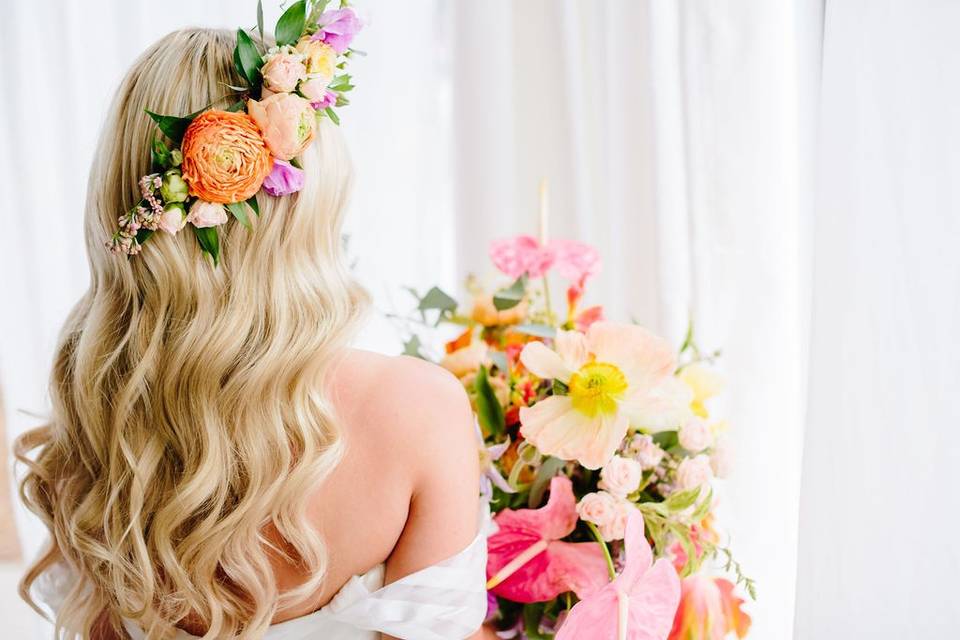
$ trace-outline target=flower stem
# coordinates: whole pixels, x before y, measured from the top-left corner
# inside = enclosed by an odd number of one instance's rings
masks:
[[[546,272],[543,277],[543,287],[544,299],[548,321],[551,325],[556,321],[553,313],[548,278]]]
[[[607,545],[595,524],[587,521],[586,523],[597,543],[601,546],[607,566],[611,581],[616,578],[616,573],[611,554]]]

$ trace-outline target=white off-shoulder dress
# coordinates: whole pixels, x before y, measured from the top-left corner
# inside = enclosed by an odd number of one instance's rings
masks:
[[[470,545],[452,557],[384,586],[384,564],[378,565],[365,574],[351,578],[325,607],[313,613],[272,625],[264,636],[265,640],[378,640],[382,633],[406,640],[452,640],[466,638],[480,627],[487,611],[486,582],[487,536],[490,516],[485,514],[479,532]],[[60,608],[74,581],[74,577],[67,565],[59,564],[41,575],[34,587],[34,595],[54,612]],[[133,640],[141,640],[146,635],[133,620],[124,620],[124,627]],[[175,640],[189,640],[197,637],[180,630]]]

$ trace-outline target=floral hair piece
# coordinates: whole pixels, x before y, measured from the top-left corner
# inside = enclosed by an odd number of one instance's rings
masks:
[[[350,104],[344,94],[353,89],[350,75],[343,72],[349,59],[357,52],[349,46],[362,24],[347,0],[339,0],[339,8],[327,10],[330,0],[299,0],[284,11],[275,28],[276,45],[263,52],[244,29],[238,29],[233,62],[246,87],[229,87],[237,91],[240,99],[226,110],[206,108],[186,116],[162,115],[146,110],[162,134],[154,139],[151,150],[152,172],[139,180],[141,201],[117,219],[119,228],[105,245],[116,254],[136,255],[156,230],[173,234],[190,225],[204,254],[209,254],[215,265],[219,263],[219,228],[232,216],[249,228],[248,208],[259,216],[258,191],[277,197],[300,191],[305,175],[297,158],[313,141],[319,119],[326,117],[339,125],[336,108]],[[262,3],[257,4],[257,27],[262,42],[264,38]]]

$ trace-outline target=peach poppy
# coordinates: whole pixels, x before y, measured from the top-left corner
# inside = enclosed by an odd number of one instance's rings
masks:
[[[272,159],[256,122],[248,114],[209,109],[196,117],[185,131],[181,147],[183,156],[182,174],[189,186],[189,194],[207,202],[225,204],[245,201],[258,192],[272,168]]]

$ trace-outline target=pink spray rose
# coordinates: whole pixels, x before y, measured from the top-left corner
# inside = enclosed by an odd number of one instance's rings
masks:
[[[159,229],[160,229],[172,235],[174,235],[186,225],[186,218],[183,205],[180,203],[172,203],[167,205],[159,220]]]
[[[270,196],[281,196],[296,192],[302,189],[304,182],[304,171],[294,166],[288,161],[275,159],[272,170],[263,183],[262,187]]]
[[[577,506],[578,515],[582,520],[595,524],[604,540],[611,541],[623,539],[629,515],[637,509],[623,498],[613,495],[605,490],[584,495]]]
[[[678,490],[685,490],[700,487],[709,481],[713,476],[712,470],[709,457],[703,453],[695,457],[684,459],[679,465],[676,472],[677,486]]]
[[[306,77],[307,71],[302,54],[281,52],[273,54],[267,56],[267,61],[261,70],[264,86],[274,93],[293,91],[301,80]]]
[[[635,458],[641,465],[643,469],[652,469],[659,465],[665,454],[664,450],[657,445],[653,440],[651,436],[643,434],[636,434],[630,440],[627,447],[627,453]]]
[[[222,204],[209,202],[201,200],[196,200],[191,205],[187,220],[196,227],[202,228],[218,226],[227,223],[228,217],[225,207]]]
[[[310,40],[321,41],[329,45],[339,54],[344,53],[349,47],[355,35],[362,27],[362,23],[352,8],[344,8],[335,10],[325,11],[318,20],[319,29]]]
[[[637,489],[642,479],[642,467],[638,461],[616,455],[601,469],[601,479],[598,487],[618,497],[625,497]]]
[[[701,418],[695,417],[680,428],[678,436],[680,445],[685,449],[693,453],[698,453],[709,447],[712,441],[712,434],[709,425]]]
[[[299,154],[312,140],[315,134],[315,116],[309,102],[301,96],[287,93],[278,93],[260,101],[248,100],[248,113],[260,128],[267,145],[274,157],[283,160],[289,160]]]

